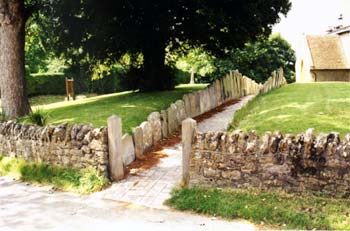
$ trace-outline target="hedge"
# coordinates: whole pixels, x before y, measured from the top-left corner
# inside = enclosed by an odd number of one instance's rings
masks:
[[[28,94],[29,96],[42,95],[62,95],[66,93],[65,86],[65,77],[63,73],[42,73],[38,74],[32,74],[28,76],[26,80]]]
[[[65,77],[64,73],[40,73],[36,74],[30,74],[30,76],[27,76],[27,90],[29,96],[44,95],[62,95],[66,94],[65,83]],[[118,78],[116,74],[97,80],[90,80],[87,78],[75,78],[74,86],[75,88],[75,93],[78,94],[86,92],[98,93],[99,94],[113,93],[117,91],[121,91],[124,89],[120,89]]]

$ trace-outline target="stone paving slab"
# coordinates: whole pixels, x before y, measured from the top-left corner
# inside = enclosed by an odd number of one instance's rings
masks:
[[[205,217],[181,212],[160,210],[142,207],[131,204],[108,200],[98,199],[90,196],[78,195],[73,193],[52,191],[50,187],[40,187],[26,184],[12,179],[8,177],[0,177],[0,231],[29,231],[33,230],[72,231],[92,231],[101,230],[105,231],[128,230],[157,231],[175,231],[179,230],[192,231],[214,231],[218,230],[222,231],[237,230],[256,230],[257,227],[245,221],[234,221],[230,222],[218,219],[214,217]],[[149,198],[143,197],[143,199],[151,199]]]
[[[254,95],[250,95],[242,98],[238,103],[231,105],[227,107],[221,112],[217,113],[210,118],[205,120],[201,123],[197,124],[197,131],[201,132],[216,131],[226,131],[228,127],[228,126],[232,120],[235,112],[240,109],[256,96]]]
[[[129,176],[128,178],[118,182],[113,183],[111,187],[101,192],[95,193],[93,196],[97,198],[127,202],[152,208],[163,209],[170,209],[162,203],[170,197],[171,190],[180,182],[182,171],[182,148],[181,144],[177,144],[171,147],[165,147],[161,152],[169,156],[165,158],[161,158],[158,164],[147,170],[142,171],[135,176]],[[233,114],[255,96],[245,96],[238,103],[228,106],[224,110],[197,124],[197,130],[201,132],[225,130],[232,120]]]

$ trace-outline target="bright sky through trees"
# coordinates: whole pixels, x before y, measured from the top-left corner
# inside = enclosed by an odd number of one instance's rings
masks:
[[[283,17],[280,23],[276,25],[273,30],[275,32],[280,32],[283,37],[291,43],[293,48],[297,49],[298,40],[303,33],[308,34],[324,34],[327,29],[332,26],[335,26],[341,24],[345,24],[338,20],[339,16],[346,13],[346,11],[350,18],[350,9],[345,9],[345,2],[348,2],[347,8],[350,8],[349,0],[291,0],[292,4],[292,10],[288,13],[287,18]]]

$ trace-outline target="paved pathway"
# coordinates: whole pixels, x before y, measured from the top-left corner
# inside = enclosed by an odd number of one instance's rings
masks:
[[[222,231],[231,230],[256,230],[255,226],[244,221],[239,221],[229,222],[214,218],[167,210],[161,210],[142,207],[120,202],[107,200],[97,199],[90,196],[81,196],[72,193],[58,192],[52,191],[50,187],[38,187],[25,184],[7,177],[0,177],[0,231],[7,231],[57,230],[64,231],[93,231],[97,230],[110,231],[122,230],[163,231],[173,230],[214,231],[218,230]]]
[[[158,164],[150,169],[141,172],[135,176],[130,176],[126,179],[116,183],[113,183],[110,188],[101,192],[94,194],[94,197],[111,200],[122,201],[153,208],[164,209],[168,209],[168,207],[164,206],[163,202],[170,197],[170,192],[177,184],[181,178],[181,173],[182,169],[181,165],[182,159],[182,149],[181,144],[177,144],[171,147],[166,147],[160,152],[168,154],[168,158],[162,158]],[[246,96],[238,103],[228,106],[222,111],[209,118],[204,120],[197,125],[197,130],[201,132],[225,130],[232,119],[234,112],[241,108],[241,107],[254,96]]]

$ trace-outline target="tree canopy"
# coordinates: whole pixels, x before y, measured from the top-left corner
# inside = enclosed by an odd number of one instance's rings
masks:
[[[279,21],[280,14],[286,14],[290,8],[290,2],[286,0],[219,0],[215,1],[205,0],[122,0],[118,1],[108,0],[72,0],[68,1],[51,1],[43,12],[51,18],[53,34],[58,38],[56,42],[59,51],[63,53],[68,57],[89,57],[89,62],[113,62],[128,52],[133,55],[143,54],[143,63],[140,74],[140,90],[156,90],[167,89],[173,85],[165,66],[165,48],[177,49],[184,41],[193,46],[200,46],[215,55],[222,56],[233,48],[241,47],[248,41],[253,40],[258,36],[270,34],[272,25]]]
[[[234,49],[231,51],[230,58],[226,59],[216,59],[215,66],[217,69],[213,78],[219,77],[231,70],[238,69],[244,74],[258,82],[263,83],[271,74],[275,70],[281,67],[284,69],[285,76],[288,82],[294,82],[294,76],[295,54],[290,44],[278,34],[274,34],[267,39],[261,38],[254,42],[249,42],[242,48],[238,49]]]

